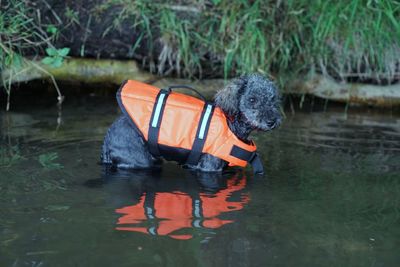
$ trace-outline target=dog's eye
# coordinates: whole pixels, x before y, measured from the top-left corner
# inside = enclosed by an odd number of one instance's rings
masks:
[[[256,102],[256,98],[252,97],[250,98],[249,99],[250,104],[251,103],[255,103]]]

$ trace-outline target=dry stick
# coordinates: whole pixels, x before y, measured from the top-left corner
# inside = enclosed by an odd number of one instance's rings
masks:
[[[49,72],[37,64],[32,61],[30,63],[35,67],[44,73],[48,75],[51,79],[58,94],[57,101],[58,99],[58,105],[62,106],[61,105],[64,99],[64,96],[62,95],[60,90],[53,75]]]
[[[9,85],[8,83],[7,98],[6,111],[9,111],[10,107],[10,103],[11,89],[12,73],[11,71],[10,77],[8,81]]]
[[[6,111],[9,111],[10,105],[11,86],[12,78],[12,71],[10,74],[10,78],[8,80],[8,85],[6,86],[7,98]],[[2,48],[5,52],[6,53],[10,53],[10,49],[8,48],[0,42],[0,48]]]
[[[199,8],[195,7],[180,5],[161,5],[164,7],[172,10],[175,11],[189,12],[194,13],[201,13],[201,10]]]
[[[84,57],[85,45],[85,44],[87,40],[88,35],[88,31],[90,31],[91,32],[89,28],[90,27],[91,19],[92,17],[90,13],[86,26],[85,31],[85,32],[83,40],[83,44],[81,46],[80,56],[83,57]]]
[[[53,44],[50,41],[52,37],[48,37],[47,33],[40,27],[38,26],[34,23],[33,22],[31,26],[37,30],[38,32],[33,32],[33,34],[40,38],[45,43],[50,47],[55,48]],[[22,16],[27,19],[31,19],[25,15],[26,14],[21,13]],[[38,31],[39,32],[41,33],[39,35]]]
[[[52,13],[54,17],[55,17],[59,24],[63,24],[62,20],[60,18],[50,5],[49,5],[47,1],[43,0],[42,1]]]

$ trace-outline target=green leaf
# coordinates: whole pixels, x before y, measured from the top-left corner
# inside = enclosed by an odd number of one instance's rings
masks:
[[[65,48],[59,49],[58,50],[58,55],[62,56],[63,57],[67,56],[70,51],[70,48],[66,47]]]
[[[59,31],[58,30],[54,25],[49,25],[46,30],[48,32],[54,35],[55,34]]]
[[[54,58],[52,57],[46,57],[44,58],[43,58],[41,62],[46,65],[50,65],[53,64],[54,60]]]
[[[56,68],[60,67],[61,66],[63,62],[63,58],[61,57],[55,57],[53,63],[51,65]]]
[[[5,64],[6,66],[10,66],[12,62],[12,56],[10,55],[6,55],[5,60]]]
[[[234,50],[232,50],[228,52],[225,58],[224,67],[224,77],[227,78],[230,71],[231,71],[232,67],[232,63],[234,56]]]
[[[52,56],[57,56],[58,54],[58,50],[54,48],[50,47],[46,48],[46,51],[47,55]]]
[[[17,54],[14,54],[14,56],[12,64],[14,68],[18,69],[22,68],[22,60],[23,60],[21,55]]]

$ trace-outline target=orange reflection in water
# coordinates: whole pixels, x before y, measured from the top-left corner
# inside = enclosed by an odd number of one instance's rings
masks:
[[[117,223],[116,230],[139,232],[152,235],[164,236],[168,236],[175,239],[185,240],[194,237],[190,234],[183,234],[175,233],[180,230],[193,228],[214,229],[219,228],[226,224],[233,223],[234,220],[220,219],[219,216],[243,209],[244,205],[248,203],[250,199],[248,193],[239,192],[245,188],[246,184],[246,177],[239,178],[235,176],[227,181],[227,188],[219,191],[213,194],[205,193],[189,194],[181,191],[167,192],[144,193],[137,204],[116,209],[117,213],[122,214]],[[229,200],[236,196],[240,200]]]

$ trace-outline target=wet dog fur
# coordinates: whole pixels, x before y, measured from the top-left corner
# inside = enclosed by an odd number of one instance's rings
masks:
[[[247,141],[249,135],[253,130],[268,131],[272,130],[280,125],[282,119],[280,109],[280,99],[278,91],[275,85],[271,81],[259,74],[251,74],[242,76],[234,80],[215,95],[214,102],[217,107],[220,107],[228,119],[228,126],[235,135],[243,141]],[[150,153],[146,142],[139,131],[130,118],[123,114],[118,118],[114,122],[108,130],[103,143],[101,158],[103,164],[111,165],[118,168],[137,169],[147,169],[160,164],[161,159],[155,157]],[[203,154],[197,165],[190,165],[189,168],[205,172],[221,172],[227,164],[225,161],[208,154]]]

